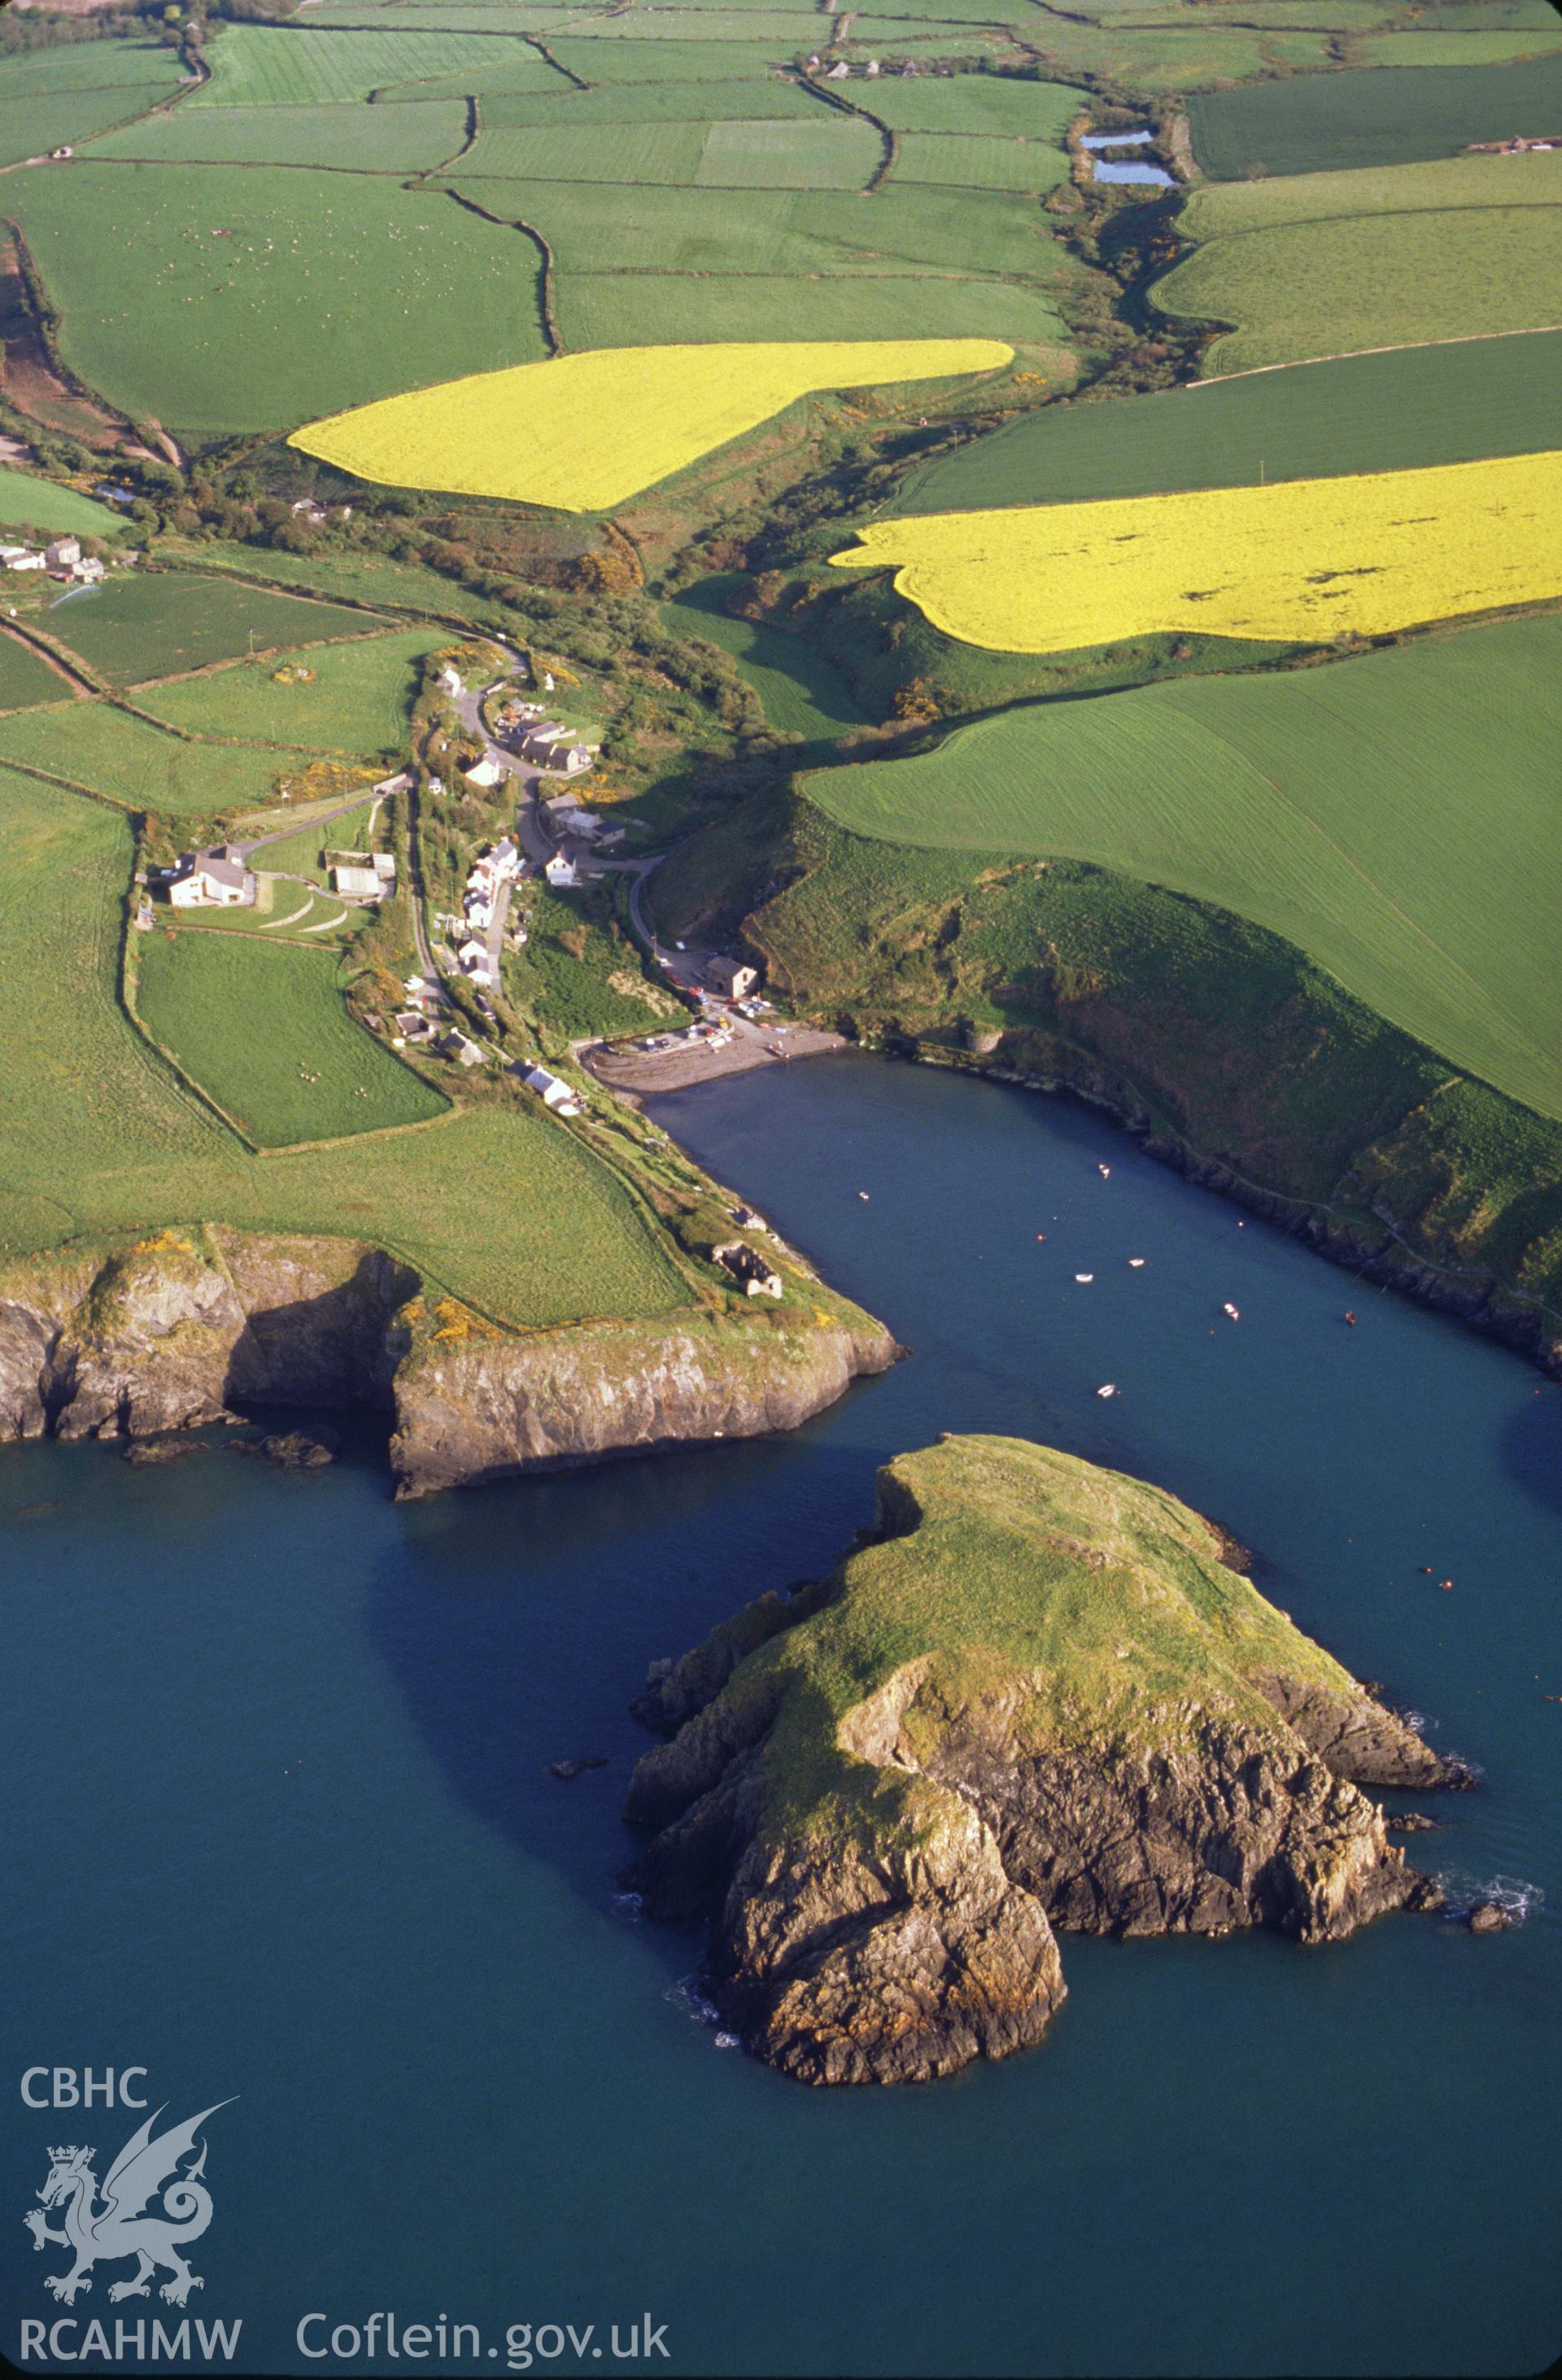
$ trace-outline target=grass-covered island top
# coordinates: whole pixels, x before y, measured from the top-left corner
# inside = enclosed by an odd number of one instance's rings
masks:
[[[712,1913],[708,1983],[722,2017],[757,2055],[808,2082],[924,2080],[1035,2042],[1065,1992],[1055,1930],[1124,1935],[1273,1925],[1309,1943],[1338,1940],[1386,1910],[1436,1905],[1436,1886],[1409,1868],[1363,1787],[1467,1784],[1469,1772],[1439,1756],[1230,1566],[1241,1557],[1217,1528],[1160,1489],[1048,1448],[1008,1438],[963,1436],[898,1459],[880,1471],[876,1522],[827,1580],[754,1603],[680,1662],[655,1668],[639,1711],[672,1736],[638,1764],[627,1815],[652,1834],[633,1875],[655,1917]]]

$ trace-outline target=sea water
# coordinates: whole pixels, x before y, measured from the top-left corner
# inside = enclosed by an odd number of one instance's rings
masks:
[[[8,1831],[3,2350],[15,2359],[20,2321],[128,2321],[241,2320],[236,2371],[628,2370],[745,2374],[1525,2374],[1550,2361],[1562,2336],[1556,2239],[1562,2024],[1557,1792],[1562,1780],[1562,1394],[1515,1355],[1360,1281],[1156,1164],[1096,1116],[1041,1097],[856,1056],[770,1068],[660,1102],[660,1119],[899,1335],[910,1358],[798,1433],[394,1506],[373,1428],[329,1472],[290,1475],[219,1450],[139,1470],[105,1448],[38,1446],[0,1452]],[[1017,1431],[1164,1484],[1256,1549],[1259,1588],[1485,1774],[1411,1851],[1466,1896],[1500,1888],[1528,1913],[1504,1936],[1402,1914],[1326,1949],[1275,1937],[1061,1944],[1071,1996],[1037,2050],[920,2090],[810,2093],[726,2047],[698,1994],[698,1937],[642,1924],[616,1876],[632,1845],[617,1815],[644,1735],[626,1712],[651,1658],[680,1652],[749,1597],[826,1568],[870,1512],[876,1465],[946,1429]],[[212,2225],[186,2252],[205,2284],[185,2306],[106,2297],[115,2265],[67,2311],[42,2286],[68,2259],[22,2230],[56,2143],[94,2143],[100,2180],[140,2113],[101,2102],[107,2068],[147,2068],[133,2091],[176,2121],[204,2109]],[[61,2067],[100,2078],[91,2109],[24,2107],[19,2077]],[[429,2326],[432,2356],[390,2360],[373,2313]],[[568,1757],[608,1761],[565,1784],[547,1769]]]

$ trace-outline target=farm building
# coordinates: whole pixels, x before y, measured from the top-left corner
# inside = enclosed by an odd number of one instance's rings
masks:
[[[68,573],[82,561],[82,550],[79,540],[71,535],[54,539],[45,549],[45,565],[52,575]]]
[[[180,907],[254,905],[256,898],[256,877],[231,845],[183,854],[174,868],[158,872],[152,882],[164,892],[171,905]]]
[[[571,1085],[541,1066],[517,1067],[521,1080],[543,1100],[544,1104],[559,1113],[575,1114],[581,1111],[582,1102]]]
[[[353,864],[337,864],[331,868],[332,890],[340,896],[350,900],[377,901],[384,894],[381,880],[371,866]]]
[[[45,565],[45,557],[42,552],[15,544],[0,545],[0,564],[8,570],[18,571],[42,570]]]
[[[705,970],[707,981],[713,990],[732,1000],[742,1000],[756,989],[759,980],[758,970],[749,963],[718,953],[708,961]]]

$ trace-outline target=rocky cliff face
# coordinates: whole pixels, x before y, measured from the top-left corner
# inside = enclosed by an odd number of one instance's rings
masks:
[[[0,1277],[0,1438],[149,1437],[223,1420],[236,1403],[365,1404],[395,1411],[391,1459],[404,1497],[561,1463],[793,1427],[838,1397],[855,1376],[886,1368],[897,1353],[886,1331],[852,1307],[734,1318],[694,1311],[639,1325],[598,1324],[531,1335],[502,1331],[447,1301],[430,1310],[417,1272],[384,1254],[347,1241],[262,1238],[220,1229],[156,1232],[113,1255],[42,1260]]]
[[[1037,2040],[1065,1991],[1055,1933],[1216,1933],[1266,1923],[1310,1943],[1336,1941],[1386,1911],[1436,1905],[1436,1887],[1409,1867],[1362,1784],[1426,1787],[1471,1782],[1220,1562],[1220,1535],[1168,1496],[1049,1451],[1002,1439],[951,1439],[882,1473],[878,1532],[829,1581],[755,1605],[688,1658],[653,1670],[640,1715],[677,1732],[638,1764],[626,1815],[650,1837],[630,1876],[656,1918],[710,1915],[709,1985],[719,2007],[757,2055],[809,2082],[925,2080]]]

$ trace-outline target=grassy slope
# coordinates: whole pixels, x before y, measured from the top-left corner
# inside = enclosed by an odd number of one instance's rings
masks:
[[[537,359],[545,352],[536,294],[536,251],[511,230],[480,220],[440,192],[412,190],[351,173],[307,176],[290,168],[78,163],[66,171],[41,165],[7,176],[5,206],[20,223],[63,322],[61,353],[78,376],[137,419],[151,414],[193,437],[288,429],[315,416],[466,371]],[[140,269],[127,280],[122,260],[131,242]]]
[[[485,69],[506,71],[521,61],[546,69],[536,53],[512,39],[413,29],[384,33],[238,25],[224,27],[210,49],[211,79],[188,103],[199,108],[268,105],[310,105],[367,100],[377,90],[454,74],[469,75],[478,83]]]
[[[18,763],[93,791],[133,809],[199,816],[266,805],[272,799],[277,777],[303,767],[306,756],[285,751],[193,743],[160,731],[104,702],[79,701],[54,708],[28,710],[0,722],[0,762]]]
[[[1550,57],[1524,64],[1483,67],[1450,74],[1436,65],[1298,78],[1193,96],[1189,110],[1195,154],[1205,172],[1217,179],[1239,179],[1258,163],[1275,176],[1360,166],[1389,165],[1453,155],[1471,142],[1562,129],[1562,58]]]
[[[1168,315],[1216,319],[1240,326],[1207,350],[1203,370],[1215,374],[1407,343],[1553,326],[1562,322],[1562,220],[1553,208],[1515,205],[1304,223],[1213,242],[1194,253],[1155,286],[1155,303]]]
[[[681,592],[671,610],[670,622],[679,632],[704,638],[732,656],[743,675],[759,696],[769,724],[781,732],[802,735],[808,741],[832,742],[846,727],[866,723],[868,715],[854,699],[846,682],[811,644],[804,639],[728,613],[722,606],[721,594],[738,579],[719,577],[701,581]]]
[[[71,534],[106,538],[123,534],[126,525],[123,516],[75,491],[9,466],[0,466],[0,524],[25,528],[50,536]]]
[[[810,796],[841,824],[893,843],[1084,858],[1219,904],[1287,936],[1393,1022],[1512,1096],[1562,1115],[1562,1000],[1548,953],[1562,884],[1562,822],[1554,794],[1562,620],[1539,619],[1435,639],[1308,671],[1151,687],[1109,701],[1024,708],[963,730],[924,757],[827,771],[807,781]]]
[[[12,636],[0,637],[0,711],[58,701],[69,692],[67,685],[49,664]]]
[[[255,652],[263,652],[365,635],[378,625],[372,615],[272,591],[177,572],[159,571],[119,577],[54,603],[40,616],[37,625],[113,686],[122,686]]]
[[[908,480],[888,511],[912,515],[1035,502],[1103,499],[1178,490],[1421,467],[1562,446],[1562,332],[1346,358],[1129,399],[1047,406],[926,466]]]
[[[256,1141],[267,1148],[417,1123],[444,1111],[440,1096],[351,1019],[337,988],[335,963],[329,954],[247,936],[163,928],[148,937],[140,953],[138,1008],[151,1033]]]
[[[345,754],[382,754],[403,744],[424,656],[450,640],[450,632],[428,628],[405,630],[350,643],[319,648],[300,658],[313,674],[311,682],[276,682],[277,661],[241,662],[212,673],[139,691],[139,707],[193,734],[244,738]]]
[[[466,139],[466,108],[459,98],[394,106],[343,105],[205,109],[186,105],[93,141],[92,156],[148,161],[335,167],[395,174],[427,171],[454,157]]]
[[[1555,1334],[1562,1318],[1562,1129],[1457,1074],[1347,993],[1291,945],[1234,916],[1085,865],[903,849],[842,832],[808,802],[755,800],[681,847],[657,874],[651,899],[663,935],[741,934],[766,956],[771,983],[802,1008],[869,1034],[959,1046],[967,1024],[1001,1033],[1004,1062],[1025,1075],[1070,1083],[1144,1116],[1164,1137],[1274,1196],[1287,1213],[1306,1207],[1400,1257],[1381,1220],[1391,1216],[1411,1250],[1471,1280],[1477,1299],[1490,1282],[1545,1302]]]
[[[1192,1741],[1201,1714],[1240,1718],[1266,1738],[1278,1730],[1274,1709],[1251,1681],[1266,1670],[1353,1696],[1350,1676],[1239,1575],[1221,1566],[1209,1525],[1164,1491],[1051,1449],[997,1436],[955,1436],[891,1463],[879,1475],[880,1524],[893,1533],[848,1555],[823,1602],[747,1657],[725,1692],[737,1704],[779,1672],[787,1684],[763,1762],[775,1821],[825,1824],[839,1816],[839,1797],[873,1792],[874,1774],[835,1747],[834,1728],[910,1661],[930,1660],[933,1674],[909,1719],[926,1760],[944,1722],[983,1689],[1019,1689],[1027,1734],[1089,1742],[1097,1729],[1132,1744],[1152,1709],[1159,1742],[1180,1718]]]
[[[553,1122],[515,1106],[474,1108],[413,1133],[357,1138],[342,1148],[255,1159],[170,1075],[125,1018],[115,1001],[120,900],[131,869],[129,831],[110,810],[10,776],[2,784],[7,832],[0,845],[0,933],[14,962],[6,971],[0,1052],[0,1248],[8,1255],[174,1222],[212,1219],[260,1230],[357,1235],[401,1253],[449,1290],[502,1318],[539,1325],[599,1313],[652,1316],[684,1303],[687,1292],[616,1181]]]
[[[1205,184],[1193,191],[1179,219],[1179,232],[1198,244],[1302,223],[1402,212],[1423,213],[1469,207],[1555,206],[1562,202],[1562,151],[1508,156],[1465,156],[1396,166],[1328,171],[1229,184]]]

